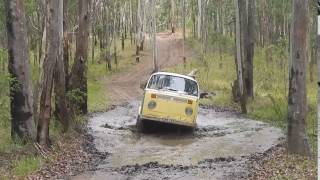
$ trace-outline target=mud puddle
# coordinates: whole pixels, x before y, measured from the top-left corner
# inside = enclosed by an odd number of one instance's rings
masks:
[[[263,123],[245,118],[236,113],[227,111],[223,112],[218,112],[213,109],[208,109],[200,108],[197,122],[199,127],[193,132],[185,129],[179,130],[174,126],[166,125],[157,126],[150,133],[142,134],[137,131],[135,126],[138,110],[139,102],[133,102],[122,106],[118,106],[107,112],[93,115],[89,121],[90,132],[94,138],[94,144],[98,151],[111,154],[98,166],[96,171],[88,172],[72,178],[73,179],[185,179],[247,179],[249,170],[248,164],[252,156],[256,154],[263,153],[280,142],[283,137],[283,133],[278,129]]]

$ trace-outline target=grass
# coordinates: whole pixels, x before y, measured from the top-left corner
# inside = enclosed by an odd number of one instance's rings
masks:
[[[121,49],[121,41],[117,41],[117,47],[118,65],[116,65],[114,61],[114,57],[112,57],[112,71],[107,70],[105,61],[100,59],[100,50],[96,48],[95,54],[96,60],[95,58],[95,63],[89,62],[88,81],[88,104],[89,112],[105,111],[110,102],[106,88],[111,76],[117,73],[121,73],[126,71],[134,64],[135,60],[135,46],[130,46],[130,40],[125,40],[125,49],[123,52]],[[111,51],[111,55],[115,52]]]
[[[13,172],[15,175],[16,176],[20,177],[24,177],[37,170],[41,165],[43,160],[38,156],[26,156],[21,159],[17,160],[15,160],[12,162]]]
[[[254,99],[250,99],[247,106],[248,110],[247,116],[253,119],[257,119],[269,123],[286,131],[287,123],[287,105],[288,83],[288,53],[284,50],[286,46],[281,43],[265,48],[257,48],[255,53],[254,62]],[[216,96],[211,99],[207,99],[201,100],[201,103],[211,105],[231,107],[239,110],[239,105],[233,102],[232,93],[232,86],[233,82],[236,78],[236,71],[233,48],[233,40],[227,40],[231,43],[224,44],[223,50],[220,56],[216,43],[208,47],[208,52],[201,61],[199,43],[193,39],[188,39],[188,44],[195,50],[195,54],[189,59],[185,69],[182,64],[166,70],[174,72],[186,74],[194,69],[198,70],[197,80],[204,91],[210,91],[216,93]],[[307,122],[307,132],[313,151],[316,152],[317,118],[317,111],[316,107],[317,95],[317,89],[316,82],[311,82],[308,71],[307,92],[308,111]],[[266,53],[271,50],[273,61],[269,62],[267,60]],[[316,73],[312,75],[316,78]],[[314,72],[317,72],[315,68]]]

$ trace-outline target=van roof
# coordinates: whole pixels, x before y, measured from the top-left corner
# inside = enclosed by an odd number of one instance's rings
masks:
[[[158,72],[151,74],[154,75],[167,75],[180,77],[191,80],[196,81],[195,79],[189,76],[184,75],[175,73],[167,72]]]

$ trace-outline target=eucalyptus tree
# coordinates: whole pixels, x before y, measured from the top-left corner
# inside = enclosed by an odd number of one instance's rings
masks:
[[[171,12],[170,11],[171,23],[171,32],[174,33],[175,33],[176,29],[176,23],[175,18],[176,20],[175,9],[175,0],[171,0],[170,2],[171,2],[170,6]]]
[[[156,72],[159,70],[157,56],[158,56],[157,51],[157,41],[156,37],[157,31],[157,22],[156,5],[156,0],[151,0],[150,4],[151,8],[150,7],[151,13],[151,21],[152,35],[153,51],[153,71]]]
[[[41,145],[47,147],[49,144],[49,126],[52,112],[52,96],[54,78],[55,80],[56,78],[58,83],[54,86],[64,86],[64,74],[57,74],[55,79],[54,76],[55,72],[58,73],[62,73],[55,67],[61,68],[62,72],[64,72],[63,65],[63,4],[63,0],[56,0],[54,1],[49,1],[47,4],[47,14],[46,19],[47,38],[46,53],[45,58],[43,64],[43,69],[42,86],[40,98],[40,110],[37,130],[37,142]],[[58,93],[58,104],[65,103],[62,98],[61,93],[63,94],[61,87],[56,87],[56,93]],[[63,84],[59,83],[63,81]],[[65,106],[60,108],[66,108]],[[66,110],[64,109],[58,109],[61,110]],[[68,115],[67,113],[63,115]],[[64,118],[63,116],[59,118]]]
[[[310,149],[307,136],[305,131],[307,113],[306,74],[307,46],[307,37],[309,21],[309,6],[308,1],[302,0],[293,0],[293,18],[292,23],[291,46],[290,50],[291,52],[291,60],[289,70],[289,84],[288,107],[288,151],[292,153],[297,153],[303,155],[310,155]]]
[[[143,49],[145,36],[144,31],[145,33],[145,0],[137,0],[138,5],[137,10],[137,26],[136,43],[136,62],[139,62],[140,58],[140,51],[144,50]]]
[[[8,44],[7,48],[8,48],[9,65],[8,67],[9,73],[12,79],[10,82],[10,101],[11,109],[10,107],[11,119],[11,135],[13,139],[19,138],[23,139],[27,139],[34,138],[35,132],[35,128],[33,116],[33,104],[30,75],[29,54],[27,35],[26,20],[24,12],[24,6],[23,0],[5,0],[6,16],[6,21]]]
[[[246,60],[247,78],[245,81],[246,88],[248,97],[253,97],[253,59],[254,55],[255,39],[255,0],[248,0],[247,13],[247,43],[246,47],[247,55]]]
[[[71,71],[71,75],[69,83],[69,90],[73,92],[77,97],[72,104],[73,111],[78,111],[82,114],[86,114],[88,111],[88,106],[87,101],[88,99],[87,94],[88,90],[87,83],[87,75],[88,47],[89,31],[90,13],[90,5],[91,1],[83,0],[78,0],[78,17],[79,27],[76,36],[76,51],[74,63]]]
[[[246,102],[247,104],[247,95],[246,91],[245,80],[247,76],[246,72],[246,68],[245,59],[247,54],[246,49],[247,29],[247,17],[246,4],[246,0],[235,0],[236,14],[236,49],[237,71],[237,83],[239,86],[240,97],[240,101],[242,113],[247,113]]]

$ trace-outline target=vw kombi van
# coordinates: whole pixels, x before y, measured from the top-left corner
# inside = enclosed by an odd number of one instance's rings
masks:
[[[199,95],[199,87],[197,81],[192,77],[174,73],[162,72],[158,72],[153,74],[152,74],[147,83],[144,87],[144,96],[140,107],[139,108],[139,113],[137,123],[138,128],[142,130],[145,128],[143,124],[147,121],[153,121],[191,127],[193,130],[196,126],[196,121],[198,113]]]

